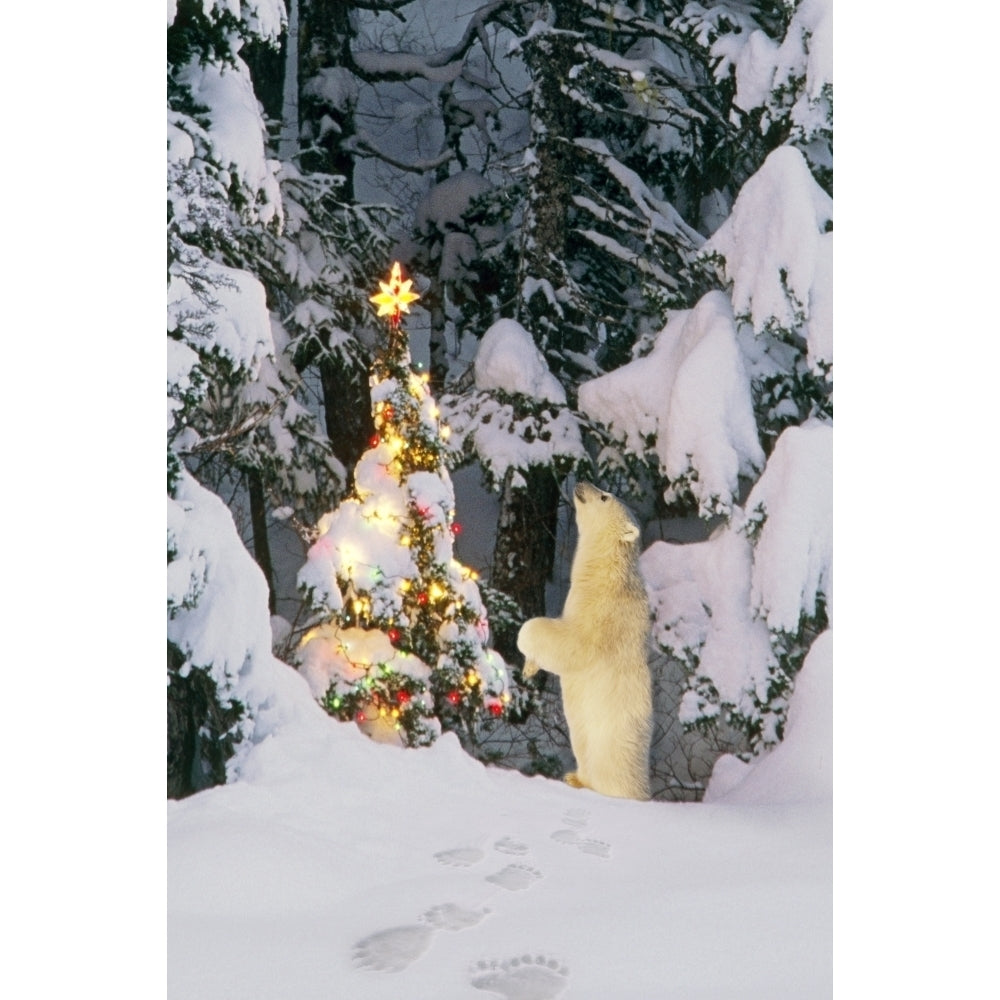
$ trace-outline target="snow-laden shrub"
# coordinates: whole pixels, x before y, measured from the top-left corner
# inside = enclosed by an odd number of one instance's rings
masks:
[[[692,495],[702,516],[729,512],[738,496],[740,477],[750,477],[763,467],[765,457],[759,443],[748,378],[736,339],[736,327],[728,297],[717,291],[706,294],[693,309],[674,314],[656,337],[648,354],[608,374],[581,384],[579,391],[580,409],[618,441],[621,449],[650,461],[667,484],[664,497],[668,504],[685,495]]]
[[[552,373],[528,331],[515,320],[499,319],[482,337],[474,364],[474,391],[442,396],[441,407],[450,430],[447,448],[452,466],[478,458],[490,488],[497,489],[512,476],[515,489],[524,482],[524,474],[533,467],[555,468],[562,476],[587,460],[578,419],[568,407],[564,389]]]
[[[768,465],[749,497],[745,512],[741,507],[704,542],[684,545],[657,541],[644,552],[639,563],[647,585],[654,617],[654,644],[685,665],[690,685],[680,704],[680,720],[688,726],[706,726],[721,718],[747,732],[754,750],[780,742],[793,681],[815,636],[828,625],[832,584],[832,428],[816,421],[786,430],[779,439]]]

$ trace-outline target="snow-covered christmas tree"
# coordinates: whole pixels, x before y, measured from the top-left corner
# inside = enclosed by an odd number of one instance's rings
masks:
[[[467,746],[475,742],[479,726],[503,715],[512,698],[505,661],[488,646],[488,623],[474,572],[453,558],[454,537],[459,534],[452,483],[444,463],[443,439],[449,433],[428,386],[429,376],[414,369],[401,317],[418,297],[396,263],[372,300],[389,323],[387,343],[377,354],[370,377],[375,434],[355,468],[353,493],[336,509],[323,517],[298,580],[321,620],[304,635],[298,654],[299,668],[328,712],[341,720],[354,720],[373,738],[412,746],[430,744],[443,729],[456,731]]]

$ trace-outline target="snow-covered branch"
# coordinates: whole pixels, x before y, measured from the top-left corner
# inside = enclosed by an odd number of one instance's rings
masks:
[[[574,139],[575,145],[598,157],[608,172],[630,196],[637,209],[646,219],[651,229],[687,242],[692,249],[700,248],[704,241],[703,237],[687,224],[672,205],[656,197],[638,174],[621,163],[611,152],[602,140],[585,138]]]
[[[368,136],[363,133],[359,133],[345,142],[345,148],[349,151],[365,156],[373,156],[395,168],[406,172],[422,174],[436,169],[454,159],[456,155],[453,149],[446,149],[433,158],[421,159],[408,162],[397,159],[377,148]]]
[[[479,9],[470,17],[462,37],[454,46],[437,52],[423,53],[408,51],[388,52],[380,49],[355,51],[350,54],[361,77],[367,80],[404,80],[421,77],[433,82],[448,83],[458,78],[463,72],[465,56],[476,41],[480,42],[485,52],[489,50],[489,40],[486,33],[486,25],[504,11],[517,5],[517,0],[492,0]]]

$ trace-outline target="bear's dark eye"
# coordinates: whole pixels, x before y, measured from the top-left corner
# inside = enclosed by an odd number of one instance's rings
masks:
[[[606,495],[602,495],[601,500],[603,502],[605,502],[610,498]]]

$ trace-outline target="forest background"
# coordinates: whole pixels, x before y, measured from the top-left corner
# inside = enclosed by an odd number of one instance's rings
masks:
[[[24,925],[60,940],[73,973],[50,968],[48,980],[78,981],[89,967],[109,981],[101,950],[81,928],[98,912],[126,938],[146,939],[133,915],[162,919],[161,849],[162,699],[160,513],[162,458],[159,452],[161,349],[140,331],[160,326],[161,176],[160,64],[149,58],[163,36],[160,16],[147,26],[128,8],[140,42],[79,47],[78,38],[93,36],[88,12],[67,12],[52,51],[66,78],[87,79],[82,90],[44,79],[42,105],[15,101],[9,133],[25,146],[24,197],[12,201],[10,229],[20,242],[11,277],[13,330],[48,330],[58,348],[49,405],[37,406],[36,390],[17,387],[7,397],[8,413],[38,415],[39,435],[12,424],[9,465],[32,499],[9,504],[25,525],[13,537],[18,580],[10,621],[18,621],[11,663],[66,666],[54,673],[14,669],[9,700],[19,718],[3,732],[13,802],[15,854],[44,860],[45,882],[74,888],[55,913],[31,871],[14,885]],[[841,233],[838,255],[838,328],[857,332],[841,338],[841,394],[849,403],[838,434],[838,477],[858,487],[838,494],[838,526],[849,555],[841,561],[842,628],[837,660],[848,663],[837,697],[838,726],[865,736],[837,743],[838,799],[843,795],[839,878],[846,898],[869,898],[873,881],[893,904],[893,929],[883,948],[899,956],[890,981],[899,985],[916,944],[934,942],[942,973],[955,953],[963,956],[954,976],[974,965],[976,929],[945,931],[910,902],[931,895],[936,914],[965,913],[968,887],[981,877],[980,832],[987,830],[978,775],[946,754],[900,747],[899,726],[926,745],[926,720],[933,720],[935,747],[960,740],[964,759],[977,760],[980,726],[969,727],[968,686],[988,705],[993,682],[976,622],[989,620],[990,589],[982,575],[991,547],[954,543],[951,533],[926,530],[926,494],[912,489],[921,472],[961,469],[963,482],[945,497],[949,513],[966,498],[991,496],[991,450],[975,430],[991,424],[988,415],[995,344],[988,334],[974,344],[970,365],[961,346],[984,325],[981,290],[989,287],[989,258],[969,242],[969,231],[993,232],[993,220],[980,195],[992,188],[983,157],[964,157],[956,177],[953,150],[964,149],[979,109],[957,114],[939,81],[957,75],[988,90],[975,61],[944,57],[936,24],[902,47],[891,14],[858,24],[847,11],[837,13],[852,73],[840,89]],[[870,152],[927,132],[929,119],[937,131],[903,181],[896,161]],[[73,657],[38,656],[55,614],[74,641]],[[957,829],[966,843],[944,872],[925,861]],[[17,373],[37,368],[38,348],[25,336],[12,338]],[[24,977],[49,944],[15,949],[9,977]],[[38,774],[15,749],[30,744],[52,787],[39,808]],[[958,711],[941,711],[942,691],[956,674],[972,680],[950,702]],[[886,117],[886,65],[907,93]],[[38,66],[19,57],[4,67],[8,84]],[[873,925],[852,908],[850,937],[860,940]],[[950,789],[942,811],[927,807],[927,789]],[[58,678],[52,696],[40,698],[40,678]],[[96,107],[115,108],[120,124],[93,113]],[[882,627],[858,627],[875,607]],[[53,533],[75,539],[44,551]],[[67,819],[90,821],[67,837]],[[18,13],[10,14],[14,36],[23,36]],[[56,613],[46,597],[65,594]],[[948,187],[947,212],[938,192]]]
[[[168,794],[177,798],[237,775],[243,754],[270,731],[256,665],[272,655],[261,647],[213,495],[225,500],[268,585],[273,655],[298,668],[331,715],[410,746],[452,729],[478,758],[556,777],[572,767],[556,682],[525,683],[514,638],[522,621],[561,607],[572,544],[567,499],[575,479],[592,478],[633,505],[641,537],[642,569],[653,607],[654,797],[698,799],[719,754],[757,755],[780,742],[795,678],[815,638],[832,626],[832,17],[826,0],[740,5],[563,3],[290,3],[271,2],[204,5],[179,1],[168,25]],[[390,258],[402,261],[422,291],[403,335],[372,326],[371,289]]]

